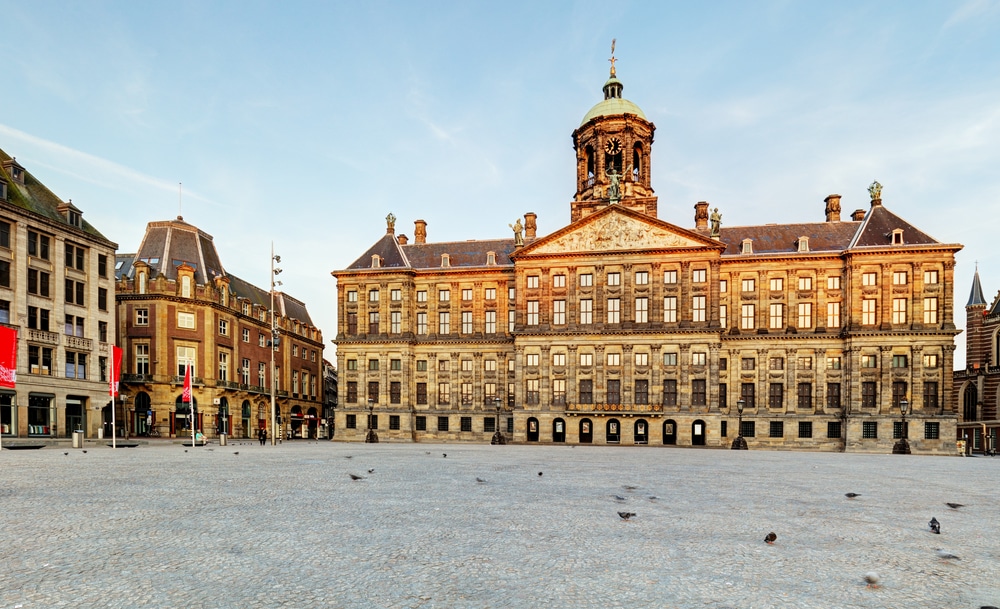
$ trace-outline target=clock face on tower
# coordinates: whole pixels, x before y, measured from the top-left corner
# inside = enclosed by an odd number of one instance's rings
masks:
[[[613,155],[618,154],[622,151],[622,146],[621,141],[617,138],[613,138],[606,142],[605,148],[606,152]]]

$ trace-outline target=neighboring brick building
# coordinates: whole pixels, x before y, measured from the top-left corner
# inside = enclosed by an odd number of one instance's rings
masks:
[[[179,218],[175,220],[149,223],[137,254],[119,254],[116,266],[119,333],[123,354],[122,393],[128,405],[128,428],[131,435],[190,436],[188,408],[181,400],[186,365],[194,369],[194,398],[198,429],[210,438],[224,430],[235,437],[255,437],[258,428],[270,427],[271,293],[225,272],[211,236]],[[323,422],[322,333],[314,326],[303,303],[277,290],[274,294],[279,344],[275,351],[276,402],[281,436],[318,437]]]
[[[954,394],[951,402],[957,405],[958,417],[958,439],[965,441],[966,453],[996,452],[997,448],[997,438],[1000,421],[998,410],[1000,403],[1000,358],[1000,293],[995,296],[991,305],[985,300],[977,268],[966,309],[966,368],[954,371]]]
[[[82,429],[87,437],[96,437],[102,429],[102,417],[110,426],[111,416],[108,376],[109,345],[114,343],[114,282],[111,267],[117,246],[81,217],[84,213],[70,201],[62,201],[9,155],[0,150],[0,323],[18,330],[16,390],[0,389],[0,429],[4,437],[39,438],[70,437],[73,431]]]
[[[428,243],[426,221],[415,221],[415,242],[395,233],[395,218],[390,214],[385,235],[345,269],[334,272],[338,285],[339,440],[362,441],[370,423],[382,440],[489,441],[500,418],[500,430],[517,442],[659,444],[728,446],[741,430],[751,447],[888,452],[903,433],[899,404],[907,399],[910,445],[918,453],[952,453],[956,417],[950,400],[955,329],[953,321],[953,257],[961,245],[940,243],[883,206],[880,184],[870,186],[870,208],[841,221],[839,194],[824,200],[825,222],[724,227],[707,202],[696,203],[693,228],[657,219],[657,201],[649,178],[654,126],[636,105],[621,97],[622,86],[613,69],[603,97],[572,134],[576,156],[576,195],[570,205],[570,225],[539,238],[533,212],[512,226],[515,238]],[[738,430],[738,403],[746,408]]]

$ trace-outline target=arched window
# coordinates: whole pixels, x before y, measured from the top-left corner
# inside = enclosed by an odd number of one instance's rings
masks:
[[[139,294],[146,294],[146,272],[140,272],[137,277],[137,281],[138,291]]]
[[[970,383],[966,388],[963,395],[963,421],[965,422],[978,421],[978,411],[977,407],[978,397],[976,386]]]
[[[637,143],[633,148],[631,174],[631,178],[633,182],[640,182],[643,174],[643,152],[641,144]]]
[[[594,182],[595,170],[594,152],[592,146],[588,145],[585,149],[586,161],[586,168],[587,186],[592,186]]]
[[[191,277],[186,275],[181,277],[181,296],[185,298],[191,298]]]

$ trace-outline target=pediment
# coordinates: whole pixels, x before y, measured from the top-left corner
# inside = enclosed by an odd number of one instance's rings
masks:
[[[608,213],[600,213],[581,220],[549,236],[525,249],[524,254],[536,255],[641,250],[685,249],[711,247],[720,247],[720,244],[702,236],[658,220],[644,217],[639,214],[618,210]]]

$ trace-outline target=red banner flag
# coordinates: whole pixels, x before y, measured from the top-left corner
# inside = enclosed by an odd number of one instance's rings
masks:
[[[182,402],[190,404],[192,401],[192,388],[191,367],[189,365],[185,367],[185,376],[182,397]]]
[[[14,388],[16,381],[17,337],[16,329],[0,326],[0,387]]]
[[[110,385],[109,389],[111,398],[119,395],[119,387],[121,372],[122,350],[120,347],[112,345],[112,353],[111,364]]]

